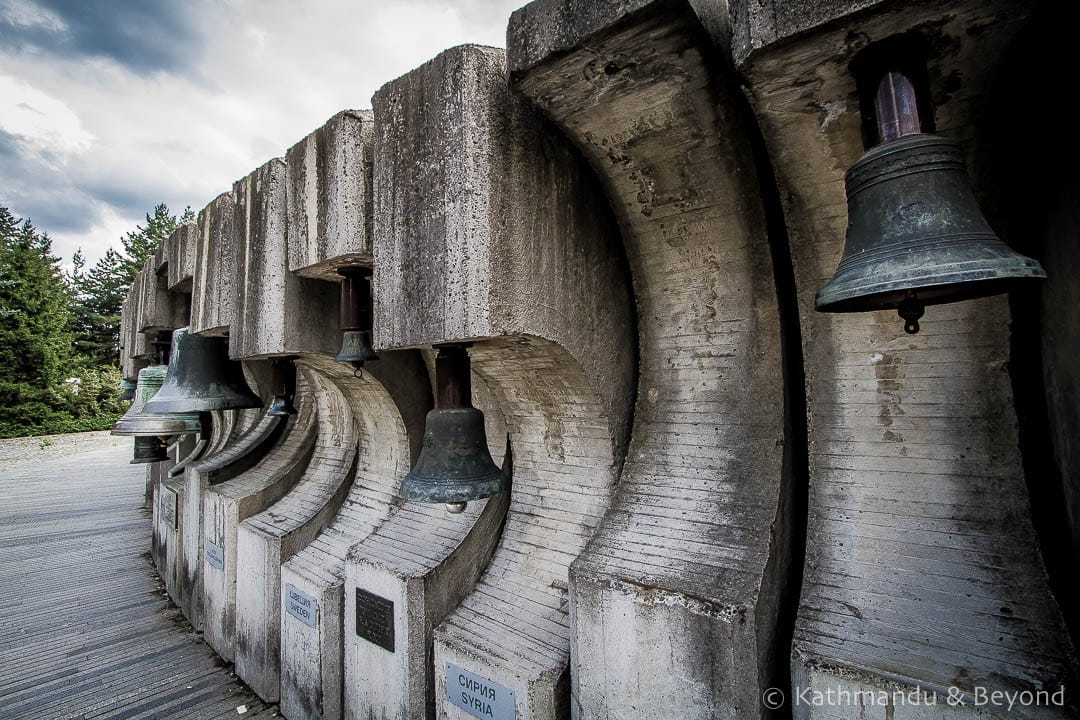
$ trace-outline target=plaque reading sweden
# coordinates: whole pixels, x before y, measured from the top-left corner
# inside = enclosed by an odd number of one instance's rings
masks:
[[[210,566],[218,570],[224,570],[224,548],[211,541],[207,540],[206,559]]]
[[[482,720],[512,720],[516,717],[514,692],[497,683],[477,675],[451,663],[446,663],[446,685],[449,702]]]
[[[356,587],[356,633],[360,637],[391,652],[395,651],[394,612],[394,602]]]
[[[300,590],[287,582],[285,594],[286,612],[312,628],[316,626],[318,602],[315,598]]]

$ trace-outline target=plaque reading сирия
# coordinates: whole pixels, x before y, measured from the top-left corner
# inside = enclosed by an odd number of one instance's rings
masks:
[[[208,539],[206,549],[206,559],[208,564],[219,571],[224,569],[224,548]]]
[[[356,633],[360,637],[391,652],[395,652],[394,611],[394,602],[356,587]]]
[[[316,627],[317,613],[318,604],[317,599],[298,589],[290,583],[286,583],[285,598],[285,606],[286,612],[312,628]]]
[[[470,672],[452,663],[446,663],[446,688],[449,701],[454,705],[483,720],[514,720],[516,710],[514,692],[499,684]]]

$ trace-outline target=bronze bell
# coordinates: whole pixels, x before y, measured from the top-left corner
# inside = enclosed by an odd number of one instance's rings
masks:
[[[119,399],[123,401],[129,401],[134,399],[137,385],[135,381],[129,378],[122,378],[118,385]]]
[[[291,356],[287,358],[273,358],[271,362],[271,387],[272,399],[266,415],[272,416],[287,416],[297,414],[297,410],[293,404],[296,392],[296,369]]]
[[[414,467],[402,482],[400,496],[409,500],[446,503],[450,512],[462,512],[469,500],[479,499],[507,492],[509,485],[507,478],[493,461],[488,449],[482,412],[472,407],[470,366],[465,344],[439,346],[436,363],[437,407],[427,414],[422,450]]]
[[[363,366],[364,362],[378,359],[371,342],[371,269],[357,266],[342,267],[338,272],[342,277],[340,293],[340,325],[343,332],[343,344],[335,360],[350,363],[357,369]]]
[[[166,443],[163,438],[154,436],[137,436],[134,440],[134,456],[129,464],[138,464],[162,462],[170,459],[168,455]]]
[[[845,177],[849,218],[843,257],[832,279],[816,295],[815,308],[825,312],[856,312],[896,308],[905,322],[905,332],[916,333],[925,306],[981,297],[1006,291],[1019,280],[1046,278],[1039,263],[1012,250],[994,234],[982,214],[968,180],[960,146],[949,140],[921,132],[914,87],[909,79],[900,73],[888,72],[878,86],[875,107],[881,144],[870,149],[849,169]]]
[[[197,412],[262,407],[262,401],[247,386],[240,363],[229,359],[227,339],[222,337],[204,337],[191,334],[186,327],[173,332],[171,360],[163,386],[146,405],[148,412]]]
[[[200,433],[201,427],[200,419],[197,414],[179,413],[155,413],[147,409],[148,404],[162,386],[167,374],[166,365],[154,365],[144,368],[139,372],[134,401],[127,411],[114,425],[112,434],[123,436],[150,437],[166,437],[175,435]]]

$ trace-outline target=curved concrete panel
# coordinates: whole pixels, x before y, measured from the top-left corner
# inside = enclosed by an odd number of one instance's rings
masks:
[[[713,58],[712,43],[688,3],[539,1],[513,14],[508,35],[514,84],[563,129],[587,157],[604,182],[622,229],[638,302],[639,382],[631,443],[618,492],[595,537],[571,569],[570,597],[574,619],[574,717],[644,719],[667,715],[676,706],[682,718],[748,718],[767,714],[759,699],[774,678],[778,608],[789,565],[784,464],[784,399],[779,316],[770,249],[753,161],[740,114],[738,89]]]
[[[273,506],[241,523],[236,545],[236,672],[265,701],[276,701],[279,694],[281,605],[280,581],[282,564],[314,539],[332,520],[348,493],[357,462],[357,434],[356,421],[344,396],[333,383],[298,360],[298,370],[303,372],[317,401],[318,427],[315,449],[306,469],[294,487]]]
[[[341,718],[343,702],[343,624],[345,559],[351,547],[371,534],[402,505],[396,494],[400,481],[411,467],[412,453],[408,430],[418,433],[432,401],[426,370],[419,352],[383,352],[379,360],[369,361],[358,375],[349,366],[319,358],[307,358],[307,362],[343,394],[351,409],[359,448],[352,486],[334,519],[308,544],[281,567],[281,706],[283,714],[294,720],[305,718]],[[302,597],[305,604],[300,613],[289,609],[294,597]],[[394,378],[391,385],[383,384],[382,378]]]
[[[316,401],[301,373],[297,383],[298,414],[290,417],[277,444],[253,467],[231,479],[206,488],[203,503],[204,546],[214,551],[203,555],[204,638],[220,656],[229,661],[234,659],[236,616],[237,540],[240,523],[274,504],[298,481],[309,463],[315,448],[317,428]]]

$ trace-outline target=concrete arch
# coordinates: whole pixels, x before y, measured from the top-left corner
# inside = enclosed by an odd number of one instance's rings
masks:
[[[614,208],[628,256],[638,310],[639,384],[630,444],[618,491],[594,538],[570,570],[570,598],[574,620],[573,715],[582,718],[649,718],[669,715],[675,706],[684,718],[755,717],[764,713],[759,698],[776,673],[777,617],[788,579],[790,478],[785,469],[785,406],[780,319],[769,236],[737,86],[716,60],[712,45],[689,3],[658,2],[608,3],[590,15],[582,2],[552,0],[532,3],[513,15],[508,35],[513,83],[567,134],[598,172]]]

